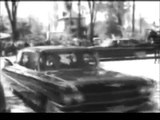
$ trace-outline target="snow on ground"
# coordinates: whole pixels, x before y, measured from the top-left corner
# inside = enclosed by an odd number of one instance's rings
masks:
[[[160,68],[160,64],[156,63],[155,64],[153,59],[149,59],[151,60],[131,60],[121,61],[101,62],[101,64],[100,64],[104,69],[108,70],[112,70],[128,74],[133,75],[139,76],[143,76],[146,77],[151,78],[157,81],[160,80],[160,74],[159,70]]]

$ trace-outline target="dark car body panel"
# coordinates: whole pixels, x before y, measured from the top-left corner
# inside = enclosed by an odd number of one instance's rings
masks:
[[[88,68],[87,67],[74,69],[65,69],[49,71],[36,71],[28,69],[19,65],[15,63],[11,66],[6,67],[3,69],[3,73],[7,79],[10,79],[14,84],[12,84],[18,92],[28,91],[36,96],[40,94],[44,96],[49,100],[53,102],[54,105],[64,112],[73,112],[77,111],[81,112],[98,111],[110,111],[117,108],[117,110],[123,107],[126,107],[121,111],[123,112],[134,109],[150,101],[150,97],[151,93],[147,92],[142,94],[139,90],[144,87],[150,88],[154,87],[154,83],[152,80],[145,78],[127,75],[117,72],[111,71],[107,71],[103,69],[98,67]],[[73,50],[78,51],[92,51],[92,49],[84,48],[70,48],[66,49],[60,48],[56,49],[44,47],[38,47],[36,48],[28,48],[28,50],[33,51],[38,53],[47,52],[58,51],[62,52],[73,51]],[[63,103],[62,98],[63,94],[72,94],[77,92],[81,93],[84,97],[84,101],[79,103],[75,102],[69,105]],[[14,86],[15,82],[20,87]],[[23,50],[26,51],[27,49]]]

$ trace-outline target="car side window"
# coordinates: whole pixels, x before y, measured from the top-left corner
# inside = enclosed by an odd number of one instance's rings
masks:
[[[38,65],[37,61],[38,63],[37,56],[35,53],[29,52],[24,52],[22,55],[21,59],[20,64],[21,65],[29,69],[36,70],[38,69]]]

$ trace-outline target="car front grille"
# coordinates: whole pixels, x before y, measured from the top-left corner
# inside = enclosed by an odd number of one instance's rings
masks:
[[[76,105],[70,106],[68,110],[70,111],[79,110],[85,112],[92,111],[110,111],[110,108],[118,106],[123,106],[127,109],[128,108],[133,108],[133,106],[138,106],[148,101],[149,101],[149,99],[150,93],[140,93],[139,87],[136,87],[139,85],[128,85],[119,87],[115,86],[109,86],[97,84],[95,85],[93,85],[79,86],[79,90],[80,90],[84,97],[84,101],[78,105]]]

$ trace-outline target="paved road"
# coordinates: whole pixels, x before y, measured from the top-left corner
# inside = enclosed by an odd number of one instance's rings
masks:
[[[157,88],[157,90],[154,97],[156,102],[158,103],[158,107],[160,108],[160,72],[159,74],[160,68],[160,64],[156,63],[155,65],[153,58],[151,61],[151,59],[149,60],[138,60],[120,61],[116,61],[102,62],[101,65],[107,70],[112,70],[117,71],[128,74],[133,75],[143,76],[154,79],[158,83]],[[8,107],[10,107],[12,112],[34,112],[34,111],[25,105],[22,100],[19,99],[19,98],[12,94],[10,90],[9,89],[8,81],[5,81],[5,80],[1,74],[1,80],[3,84],[5,91],[6,98],[8,105]],[[3,66],[3,58],[1,58],[1,69]],[[160,112],[160,111],[154,111],[156,112]],[[11,58],[14,59],[14,58],[15,57]]]

